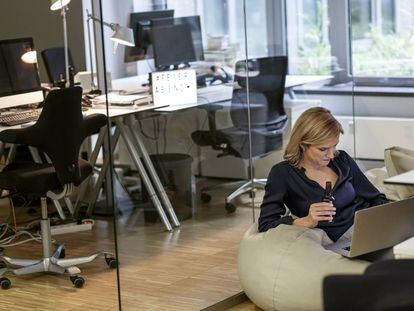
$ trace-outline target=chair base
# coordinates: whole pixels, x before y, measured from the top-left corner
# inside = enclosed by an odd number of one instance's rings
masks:
[[[110,253],[102,251],[93,254],[89,256],[71,258],[65,259],[65,249],[63,244],[59,244],[53,253],[51,250],[51,235],[50,220],[47,214],[47,205],[45,197],[41,197],[41,202],[42,218],[40,222],[41,226],[41,234],[43,253],[43,258],[38,260],[34,259],[22,259],[10,258],[0,253],[0,287],[3,289],[9,289],[11,285],[10,279],[2,276],[6,274],[21,275],[43,272],[47,273],[62,274],[66,273],[70,275],[70,279],[74,285],[74,286],[79,288],[83,286],[85,281],[80,275],[81,270],[75,266],[78,265],[90,262],[97,258],[99,256],[103,254],[109,267],[116,268],[118,264],[114,256]],[[9,264],[22,267],[13,269],[7,268],[7,264]],[[52,193],[49,197],[53,196]]]
[[[247,192],[251,191],[255,189],[264,189],[265,185],[266,185],[267,179],[257,179],[255,178],[246,182],[241,185],[235,190],[225,197],[225,209],[230,213],[234,212],[237,208],[232,202],[235,198]],[[223,184],[219,184],[207,187],[204,187],[201,191],[201,198],[204,203],[211,201],[211,196],[206,193],[206,192],[223,186]],[[224,185],[235,185],[240,184],[240,181],[237,182],[227,183]]]
[[[103,255],[107,263],[110,268],[117,268],[117,262],[113,254],[103,251],[97,252],[89,256],[69,258],[65,259],[65,249],[63,244],[57,245],[57,247],[52,256],[41,259],[23,259],[11,258],[0,254],[0,284],[3,289],[8,289],[12,283],[6,278],[2,276],[6,274],[21,275],[36,273],[68,274],[75,287],[82,287],[84,283],[84,279],[80,276],[81,270],[76,265],[88,263],[96,259],[98,256]],[[12,269],[5,266],[8,264],[21,267]]]

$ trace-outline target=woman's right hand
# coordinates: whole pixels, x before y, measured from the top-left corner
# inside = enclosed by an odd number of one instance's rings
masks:
[[[293,221],[293,225],[305,227],[312,228],[316,227],[319,221],[332,221],[335,214],[336,209],[331,202],[318,202],[310,205],[309,212],[306,217],[298,218]]]

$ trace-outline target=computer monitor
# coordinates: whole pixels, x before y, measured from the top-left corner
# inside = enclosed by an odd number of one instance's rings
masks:
[[[190,25],[186,24],[179,24],[177,25],[161,26],[152,28],[152,38],[154,53],[154,58],[155,66],[159,69],[165,69],[166,67],[175,66],[182,64],[187,64],[190,62],[197,61],[194,49]]]
[[[0,109],[36,103],[43,101],[43,93],[41,89],[40,80],[36,63],[26,63],[21,59],[22,55],[29,51],[34,51],[33,38],[18,38],[20,39],[0,40]]]
[[[174,10],[160,10],[156,11],[140,12],[131,13],[129,27],[133,29],[135,42],[135,47],[125,47],[125,62],[131,62],[153,57],[152,53],[150,32],[151,20],[157,18],[165,18],[174,16]]]
[[[153,28],[157,27],[170,25],[187,24],[190,26],[191,30],[192,39],[197,61],[201,61],[204,60],[204,55],[202,35],[201,29],[200,18],[199,14],[194,16],[190,16],[171,18],[172,17],[162,18],[158,18],[152,19],[151,26]]]

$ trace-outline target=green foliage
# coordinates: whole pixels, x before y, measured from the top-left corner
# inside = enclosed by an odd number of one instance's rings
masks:
[[[303,39],[303,41],[298,47],[299,65],[298,63],[299,74],[320,74],[318,75],[330,74],[331,70],[331,52],[328,39],[324,37],[323,28],[328,21],[325,21],[323,12],[326,11],[326,5],[325,7],[320,0],[316,2],[316,15],[314,21],[310,15],[306,14],[303,15],[304,24],[308,26],[307,31]]]
[[[413,30],[385,35],[381,33],[378,29],[371,27],[370,31],[365,36],[366,39],[356,40],[353,43],[353,72],[355,76],[412,76],[414,73],[414,34]]]

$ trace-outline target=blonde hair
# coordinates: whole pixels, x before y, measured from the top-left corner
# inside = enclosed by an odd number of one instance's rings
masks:
[[[343,129],[341,125],[332,115],[328,109],[320,107],[315,107],[307,110],[298,118],[291,132],[290,138],[284,153],[284,159],[297,168],[303,157],[304,147],[320,144],[330,138],[337,137],[342,133],[343,135]]]

